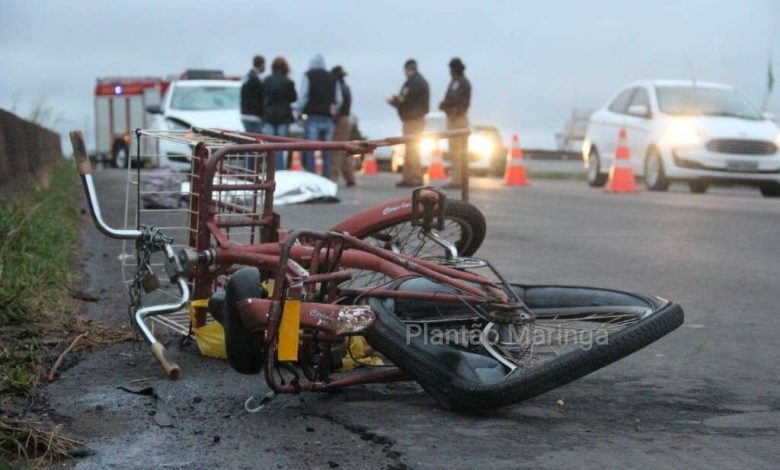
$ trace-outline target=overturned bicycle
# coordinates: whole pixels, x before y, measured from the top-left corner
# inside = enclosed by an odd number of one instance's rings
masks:
[[[411,195],[371,208],[323,232],[303,229],[283,230],[273,208],[275,152],[287,151],[339,150],[361,155],[381,146],[404,143],[406,138],[390,138],[376,141],[318,142],[205,129],[182,131],[136,131],[136,157],[166,141],[186,148],[192,157],[181,240],[175,240],[166,230],[143,223],[139,169],[136,181],[136,213],[129,226],[117,230],[103,220],[82,136],[77,130],[70,135],[93,220],[103,234],[134,244],[130,281],[132,321],[150,345],[151,351],[171,377],[179,377],[179,367],[170,362],[151,328],[177,312],[188,312],[189,332],[215,324],[224,330],[224,347],[229,365],[242,374],[263,374],[273,394],[336,389],[362,383],[414,380],[445,409],[497,408],[527,399],[572,381],[620,359],[661,338],[683,323],[682,307],[657,297],[597,288],[516,284],[507,281],[491,263],[473,256],[485,235],[484,219],[473,206],[448,199],[433,188],[416,188]],[[344,372],[340,370],[342,354],[355,337],[361,337],[392,366],[367,366]],[[160,288],[154,260],[159,259],[176,300],[143,305],[140,295]],[[443,138],[461,130],[436,135]]]

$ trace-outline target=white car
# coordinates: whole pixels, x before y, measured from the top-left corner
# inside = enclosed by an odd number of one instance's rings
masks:
[[[226,130],[243,131],[244,127],[240,117],[240,91],[242,83],[238,80],[216,79],[207,80],[178,80],[171,82],[163,98],[160,106],[148,106],[147,111],[155,115],[151,129],[160,130],[186,130],[192,127],[213,128]],[[160,148],[150,151],[159,157],[159,161],[153,163],[162,166],[168,166],[183,170],[189,170],[192,150],[187,144],[173,142],[166,139],[157,139]]]
[[[763,195],[769,197],[780,197],[780,137],[777,126],[770,116],[763,114],[732,87],[720,84],[686,81],[656,80],[631,83],[620,90],[606,105],[591,116],[582,150],[590,186],[604,186],[614,157],[620,129],[625,129],[634,174],[644,178],[646,186],[652,190],[666,190],[672,181],[687,182],[692,192],[705,192],[711,183],[731,183],[746,184],[759,187]]]

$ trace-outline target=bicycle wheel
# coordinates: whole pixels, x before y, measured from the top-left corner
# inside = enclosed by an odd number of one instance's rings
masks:
[[[449,409],[471,409],[500,407],[528,399],[577,379],[626,356],[657,340],[683,324],[684,314],[680,306],[660,299],[604,289],[549,286],[515,286],[515,290],[536,316],[526,324],[511,327],[517,330],[511,333],[508,326],[500,327],[485,321],[468,331],[462,325],[472,325],[476,316],[468,316],[469,310],[443,312],[432,303],[421,308],[420,302],[403,302],[374,298],[368,301],[377,316],[377,321],[365,335],[370,344],[416,381],[443,407]],[[406,290],[401,282],[397,288]]]
[[[460,201],[452,200],[446,203],[444,218],[444,229],[437,232],[439,237],[454,243],[460,256],[471,256],[476,252],[483,242],[486,232],[486,224],[484,216],[474,205]],[[411,220],[405,220],[380,227],[360,238],[379,247],[418,258],[424,258],[443,255],[443,249],[431,240],[421,235],[419,227],[412,226]],[[389,280],[383,274],[367,271],[354,271],[352,279],[346,284],[350,287],[362,287],[381,284]]]

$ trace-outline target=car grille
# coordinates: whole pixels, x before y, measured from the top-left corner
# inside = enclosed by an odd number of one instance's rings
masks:
[[[777,147],[773,142],[767,141],[736,139],[717,139],[709,141],[705,147],[712,152],[733,154],[752,155],[767,155],[777,153]]]

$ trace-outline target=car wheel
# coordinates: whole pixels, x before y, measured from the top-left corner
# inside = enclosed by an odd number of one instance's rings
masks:
[[[769,183],[760,186],[761,194],[765,197],[780,197],[780,183]]]
[[[705,193],[708,189],[710,185],[705,182],[699,181],[689,181],[688,184],[689,188],[692,193],[699,194]]]
[[[645,163],[645,184],[648,189],[655,191],[666,191],[669,186],[669,181],[666,177],[662,159],[657,150],[653,149],[648,154]]]
[[[597,151],[594,147],[590,152],[588,160],[587,178],[588,184],[592,187],[602,187],[608,181],[608,173],[601,173],[601,163]]]

